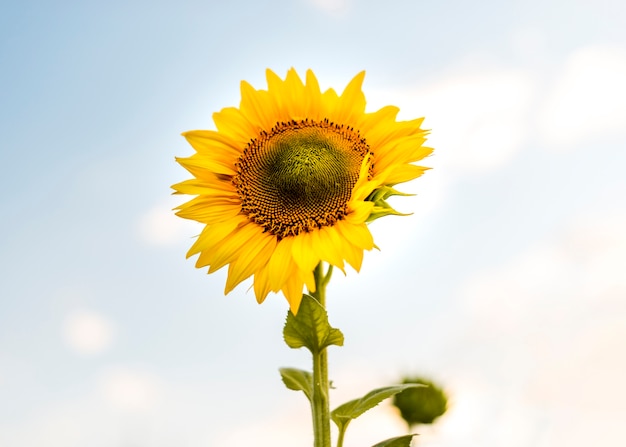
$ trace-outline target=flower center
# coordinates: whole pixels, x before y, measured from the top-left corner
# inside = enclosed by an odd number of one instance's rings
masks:
[[[242,210],[249,218],[279,239],[327,226],[331,226],[346,215],[348,202],[359,176],[362,161],[370,151],[366,141],[351,128],[326,121],[316,122],[307,120],[276,123],[269,132],[262,131],[259,136],[248,144],[236,164],[238,173],[232,179],[242,202]]]

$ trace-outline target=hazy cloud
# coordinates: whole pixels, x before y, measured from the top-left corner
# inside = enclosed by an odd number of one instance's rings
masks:
[[[587,46],[576,51],[570,56],[557,76],[538,116],[538,126],[542,137],[546,143],[558,148],[566,148],[578,142],[589,142],[592,138],[600,136],[626,133],[626,63],[626,49],[617,47]]]
[[[622,378],[626,373],[626,358],[619,354],[626,341],[626,278],[623,274],[626,269],[626,214],[609,213],[585,218],[566,227],[560,236],[548,242],[532,247],[509,262],[475,276],[462,290],[471,324],[475,345],[484,347],[473,349],[476,365],[499,357],[499,367],[510,373],[509,398],[541,415],[543,428],[536,433],[546,445],[585,446],[598,435],[600,429],[612,431],[610,439],[626,439],[618,433],[610,415],[626,415],[620,403],[626,399],[626,390]],[[566,425],[573,422],[572,418],[593,422],[576,428],[576,436],[570,436]],[[485,342],[489,347],[489,358],[483,358]],[[509,435],[504,436],[492,445],[500,445]]]
[[[436,148],[436,167],[454,175],[476,174],[495,169],[508,163],[526,140],[528,135],[528,115],[534,93],[534,84],[530,75],[522,70],[495,69],[480,71],[469,71],[447,76],[429,85],[424,85],[412,90],[374,92],[372,105],[383,106],[383,102],[401,105],[402,118],[426,116],[425,127],[432,129],[428,144]]]
[[[176,216],[172,208],[185,202],[189,197],[185,198],[181,196],[178,196],[174,199],[169,200],[165,203],[157,204],[148,210],[140,217],[136,227],[139,238],[144,242],[150,245],[159,246],[167,246],[172,245],[189,238],[199,233],[199,224]]]
[[[92,355],[100,353],[109,348],[114,340],[115,330],[113,323],[103,315],[94,311],[86,310],[78,310],[69,314],[65,320],[63,328],[64,339],[69,347],[76,352],[83,355]]]
[[[348,12],[350,6],[351,0],[310,0],[311,3],[317,8],[326,13],[331,15],[336,16],[342,15]]]
[[[131,411],[144,411],[152,409],[158,404],[163,392],[163,383],[156,375],[150,372],[123,367],[115,367],[104,372],[101,376],[98,383],[98,388],[104,400],[118,410]]]

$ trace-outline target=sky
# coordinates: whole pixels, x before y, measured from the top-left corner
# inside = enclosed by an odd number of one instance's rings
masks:
[[[27,0],[0,5],[0,443],[13,447],[185,447],[247,445],[281,447],[311,444],[310,414],[304,395],[287,390],[279,380],[278,367],[310,368],[307,353],[287,348],[281,337],[288,305],[278,294],[257,305],[248,282],[224,297],[225,271],[208,275],[184,257],[200,227],[175,217],[171,210],[185,199],[171,196],[170,186],[189,177],[173,158],[193,153],[179,133],[193,129],[213,129],[212,113],[239,103],[241,79],[264,89],[266,67],[283,76],[290,67],[314,70],[322,87],[341,91],[353,76],[365,69],[364,90],[370,112],[389,104],[399,106],[401,120],[424,116],[434,154],[423,163],[434,169],[399,189],[417,195],[395,200],[392,205],[412,216],[384,218],[370,225],[378,250],[366,253],[361,273],[335,274],[327,292],[330,323],[345,333],[345,347],[330,347],[331,407],[362,395],[371,389],[396,383],[406,374],[419,374],[438,382],[450,396],[450,409],[434,426],[419,428],[419,447],[576,447],[625,445],[626,395],[626,175],[626,3],[617,0],[450,1],[293,0],[48,2]],[[363,447],[407,431],[390,404],[383,403],[351,424],[344,446]]]

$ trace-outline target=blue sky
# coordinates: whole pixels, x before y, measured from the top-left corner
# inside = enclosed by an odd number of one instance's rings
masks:
[[[341,90],[358,71],[367,70],[364,88],[370,110],[389,104],[400,106],[402,119],[425,116],[435,154],[427,161],[434,169],[402,189],[418,195],[393,203],[413,216],[375,221],[371,228],[380,251],[367,252],[361,274],[336,275],[329,289],[330,320],[346,335],[346,346],[330,353],[334,405],[396,380],[404,373],[427,374],[444,385],[453,399],[450,411],[436,426],[421,430],[420,445],[427,447],[562,446],[623,445],[626,361],[621,353],[626,342],[626,176],[626,32],[623,27],[626,6],[618,1],[432,2],[341,0],[215,2],[19,2],[0,6],[0,207],[0,444],[14,447],[247,445],[284,447],[310,443],[309,415],[305,398],[282,387],[277,371],[279,366],[309,367],[307,355],[282,345],[281,331],[288,304],[276,295],[259,307],[245,285],[223,297],[224,271],[208,276],[184,256],[199,227],[174,217],[170,210],[182,200],[170,195],[170,185],[188,177],[173,159],[192,153],[180,132],[212,127],[211,113],[239,103],[239,82],[243,79],[262,89],[266,67],[284,76],[288,68],[314,69],[322,86]],[[351,425],[345,447],[368,446],[405,430],[390,406],[382,405]]]

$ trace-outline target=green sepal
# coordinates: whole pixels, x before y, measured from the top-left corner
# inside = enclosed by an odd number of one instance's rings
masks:
[[[370,214],[366,220],[367,223],[371,222],[377,219],[389,215],[408,216],[412,213],[401,213],[397,211],[390,206],[385,202],[383,206],[374,206]]]
[[[390,438],[379,443],[371,447],[410,447],[412,439],[417,434],[411,434],[398,437]]]
[[[331,418],[338,427],[341,432],[345,432],[348,425],[351,421],[370,409],[374,407],[384,400],[407,389],[422,386],[417,384],[403,384],[376,389],[371,391],[362,397],[345,403],[341,405],[331,412]]]
[[[342,346],[344,341],[344,337],[340,330],[330,326],[326,310],[314,298],[307,294],[303,294],[303,298],[296,316],[289,310],[283,332],[283,336],[286,343],[289,347],[294,349],[305,347],[315,355],[325,348],[332,345]]]
[[[280,368],[279,370],[283,382],[288,389],[296,391],[303,391],[310,402],[313,394],[313,374],[307,371],[294,368]]]
[[[377,202],[381,200],[386,200],[390,197],[395,196],[412,196],[415,194],[403,193],[397,190],[390,186],[385,185],[380,187],[376,189],[367,197],[367,201]]]
[[[371,193],[366,200],[369,201],[374,202],[374,206],[366,222],[370,222],[384,216],[391,215],[407,216],[408,214],[401,213],[397,211],[387,203],[387,198],[394,196],[410,196],[414,195],[400,192],[390,186],[383,186],[378,188]]]

